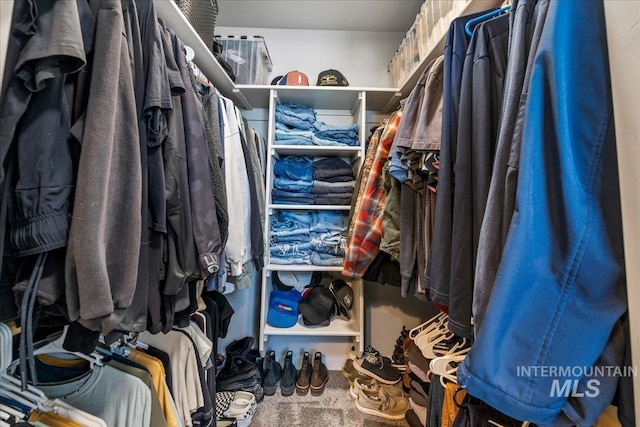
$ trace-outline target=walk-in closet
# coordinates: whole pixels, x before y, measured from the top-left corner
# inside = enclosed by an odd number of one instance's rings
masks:
[[[0,426],[165,427],[321,427],[634,427],[640,418],[640,154],[640,0],[0,0]]]

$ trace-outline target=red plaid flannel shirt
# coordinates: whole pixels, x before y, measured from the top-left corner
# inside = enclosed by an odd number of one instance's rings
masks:
[[[372,140],[365,159],[364,171],[360,185],[348,234],[342,274],[348,277],[362,277],[373,260],[377,256],[381,239],[384,207],[386,199],[386,193],[382,179],[382,170],[385,163],[403,112],[399,109],[391,117],[380,135],[377,130]],[[374,141],[375,135],[379,135],[378,141]]]

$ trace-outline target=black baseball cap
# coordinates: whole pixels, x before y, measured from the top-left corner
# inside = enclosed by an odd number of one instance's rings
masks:
[[[319,73],[316,85],[319,86],[350,86],[347,80],[342,73],[334,69],[329,69]]]
[[[298,309],[302,315],[303,322],[305,326],[328,326],[330,322],[331,317],[336,314],[336,304],[332,292],[325,286],[319,285],[309,288],[304,294],[302,299],[298,304]]]
[[[339,279],[335,279],[330,282],[329,289],[336,302],[338,312],[343,315],[348,319],[350,319],[350,311],[353,306],[354,298],[353,288],[343,280]]]

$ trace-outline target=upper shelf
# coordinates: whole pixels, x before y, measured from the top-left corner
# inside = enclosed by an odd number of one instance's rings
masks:
[[[400,96],[389,99],[388,103],[379,110],[383,112],[388,112],[394,109],[398,104],[399,100],[409,95],[415,86],[418,80],[429,64],[437,57],[443,54],[445,46],[450,22],[457,17],[467,15],[498,6],[502,3],[503,0],[470,0],[466,2],[459,2],[460,7],[452,9],[445,19],[441,19],[433,30],[432,34],[431,46],[428,53],[419,63],[398,90]]]
[[[239,107],[245,109],[268,108],[270,90],[276,86],[264,85],[237,85],[232,81],[174,2],[169,0],[153,0],[157,16],[164,21],[178,36],[185,44],[192,48],[195,54],[194,61],[202,71],[213,83],[224,96],[230,99]],[[312,107],[318,109],[353,109],[359,93],[363,91],[367,92],[367,110],[379,111],[398,96],[398,88],[321,87],[311,86],[302,87],[284,86],[278,86],[278,92],[281,97],[286,96],[288,101],[306,104],[313,103]]]
[[[304,105],[317,109],[324,109],[349,110],[353,109],[362,92],[366,92],[367,110],[380,111],[394,96],[399,96],[397,88],[345,87],[310,86],[287,86],[265,85],[236,85],[236,91],[240,92],[247,98],[248,102],[256,108],[268,108],[270,90],[275,89],[281,103],[290,103]]]
[[[177,6],[174,1],[166,0],[154,0],[154,6],[157,16],[164,21],[168,27],[172,29],[185,44],[192,48],[195,54],[194,61],[200,69],[214,84],[223,95],[232,100],[239,108],[251,109],[251,106],[241,92],[235,91],[235,85],[215,58],[212,53]]]

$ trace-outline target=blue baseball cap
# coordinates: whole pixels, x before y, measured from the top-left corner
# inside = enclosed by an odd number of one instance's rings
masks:
[[[295,290],[285,291],[275,289],[271,291],[269,299],[269,306],[267,318],[267,323],[271,326],[281,328],[288,328],[294,326],[297,322],[299,315],[298,304],[302,297],[299,291]]]

